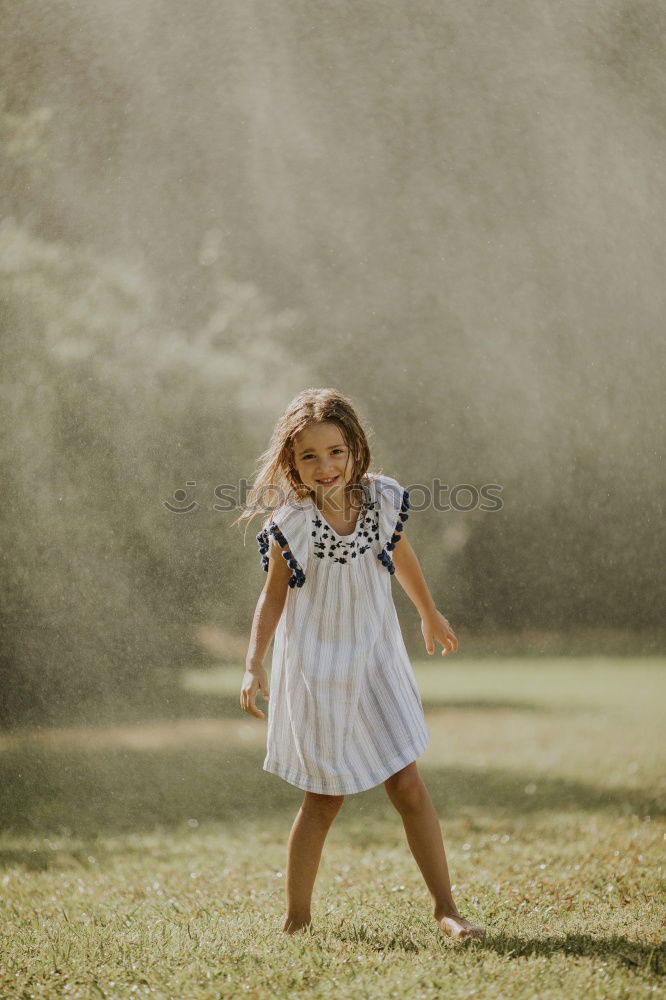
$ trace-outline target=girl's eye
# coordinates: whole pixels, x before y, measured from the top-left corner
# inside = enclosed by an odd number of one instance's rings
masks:
[[[307,460],[315,456],[309,453],[302,456],[302,460]],[[333,453],[337,452],[340,453],[344,450],[341,448],[335,448],[337,449],[333,449]]]

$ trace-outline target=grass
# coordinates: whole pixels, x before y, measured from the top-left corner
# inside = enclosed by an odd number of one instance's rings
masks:
[[[432,740],[418,764],[440,816],[457,902],[462,912],[489,929],[484,943],[445,940],[430,916],[430,898],[382,786],[347,798],[328,836],[315,889],[312,930],[291,938],[281,933],[286,838],[303,793],[262,770],[266,724],[242,714],[237,703],[242,669],[185,673],[183,699],[199,708],[202,719],[154,715],[144,722],[0,733],[0,880],[2,884],[0,998],[261,998],[303,996],[315,998],[548,997],[634,998],[658,994],[664,969],[662,872],[663,844],[663,746],[660,729],[666,686],[665,659],[566,658],[473,660],[461,656],[414,662]]]

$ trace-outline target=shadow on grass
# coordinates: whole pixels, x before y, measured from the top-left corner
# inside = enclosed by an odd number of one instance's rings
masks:
[[[53,834],[85,838],[161,828],[175,829],[191,820],[221,822],[232,825],[245,819],[284,816],[286,821],[294,816],[304,793],[276,776],[263,772],[264,751],[199,746],[185,749],[135,750],[116,748],[103,751],[78,750],[56,751],[42,747],[15,749],[0,754],[0,813],[2,830],[13,833]],[[440,816],[451,817],[468,806],[511,817],[552,810],[578,812],[596,811],[619,815],[658,815],[656,799],[641,789],[616,788],[613,792],[580,782],[510,771],[456,767],[426,767],[419,767]],[[336,823],[363,818],[363,837],[373,844],[373,827],[365,821],[394,813],[381,784],[366,792],[348,796]],[[32,864],[41,865],[39,858],[32,858]]]
[[[192,692],[177,686],[156,691],[152,697],[138,696],[132,699],[125,699],[120,695],[112,700],[78,701],[49,707],[48,717],[41,715],[34,708],[31,715],[27,713],[19,720],[3,723],[1,731],[9,733],[19,732],[30,726],[46,730],[59,727],[101,726],[201,718],[232,719],[239,720],[247,717],[239,705],[240,685],[239,679],[238,695]]]
[[[623,936],[614,934],[608,937],[599,937],[574,932],[558,937],[551,937],[523,939],[515,935],[500,934],[490,935],[481,943],[481,947],[489,949],[506,958],[519,958],[550,957],[555,954],[598,959],[611,959],[620,966],[644,973],[662,975],[666,968],[666,945],[662,944],[658,945],[630,940]]]
[[[50,707],[48,718],[34,712],[12,722],[3,722],[0,732],[13,733],[32,727],[47,730],[58,727],[116,725],[146,722],[205,718],[242,720],[248,717],[241,709],[239,703],[241,681],[239,677],[238,694],[206,693],[185,690],[179,687],[156,694],[154,698],[119,699],[106,702],[73,702]],[[422,697],[425,711],[444,710],[509,711],[542,715],[564,713],[570,716],[587,710],[575,705],[551,705],[529,701],[498,698],[449,699]],[[263,699],[257,695],[256,704],[263,707]]]
[[[572,957],[613,960],[618,966],[646,974],[662,975],[666,968],[666,946],[640,942],[615,934],[608,937],[597,937],[587,934],[575,933],[537,938],[521,938],[518,934],[494,933],[488,928],[484,941],[453,942],[441,936],[442,948],[454,948],[471,949],[480,953],[492,951],[506,959],[525,959],[563,954]],[[375,927],[372,921],[353,922],[345,928],[333,930],[333,936],[338,940],[356,945],[364,945],[376,951],[395,951],[418,952],[425,950],[415,942],[406,930],[388,936],[378,923]],[[432,952],[429,944],[426,951]]]
[[[507,711],[540,714],[552,714],[565,713],[569,716],[588,710],[579,706],[560,705],[496,698],[458,699],[459,698],[441,699],[423,697],[422,702],[425,711],[447,710],[488,711]]]

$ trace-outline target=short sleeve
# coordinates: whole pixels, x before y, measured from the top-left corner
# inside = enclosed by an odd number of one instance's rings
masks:
[[[377,476],[376,481],[377,497],[380,503],[378,529],[381,550],[378,557],[392,575],[394,568],[390,554],[400,540],[404,525],[408,518],[409,502],[409,492],[401,486],[397,480],[387,476]]]
[[[281,548],[287,547],[281,554],[293,572],[289,582],[290,587],[300,587],[305,583],[309,543],[307,516],[306,512],[302,506],[285,504],[274,513],[269,522],[256,536],[261,556],[262,568],[268,572],[270,542],[272,537]]]

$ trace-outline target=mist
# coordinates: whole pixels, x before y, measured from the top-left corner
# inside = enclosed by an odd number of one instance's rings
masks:
[[[334,385],[352,397],[372,430],[373,462],[403,483],[500,484],[501,511],[422,511],[410,524],[429,585],[474,648],[497,651],[532,636],[531,649],[663,648],[663,411],[664,11],[654,2],[514,3],[509,11],[485,3],[254,3],[100,3],[2,4],[3,223],[0,232],[0,276],[3,297],[4,675],[8,718],[67,713],[73,696],[90,715],[122,689],[150,693],[191,664],[238,663],[262,577],[252,535],[230,526],[238,511],[215,509],[217,486],[249,481],[276,419],[293,396],[307,385]],[[179,489],[198,505],[191,513],[174,513],[165,506]],[[417,621],[405,621],[409,648],[421,642]],[[200,641],[201,629],[217,629],[213,649]]]
[[[655,0],[408,0],[49,0],[0,0],[0,556],[0,854],[3,943],[0,997],[258,997],[292,996],[467,998],[497,996],[631,996],[658,987],[663,926],[656,880],[662,865],[664,650],[664,344],[666,232],[666,8]],[[351,615],[368,652],[356,655],[341,634],[336,662],[284,629],[261,661],[251,625],[266,581],[256,537],[266,518],[236,524],[278,419],[298,393],[331,386],[350,398],[368,432],[372,466],[402,486],[401,515],[434,602],[411,601],[396,571],[380,595],[326,589],[326,628]],[[335,818],[311,900],[319,850]]]

